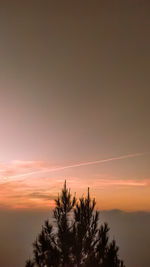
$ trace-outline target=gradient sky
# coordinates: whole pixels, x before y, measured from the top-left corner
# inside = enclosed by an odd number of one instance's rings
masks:
[[[96,197],[98,208],[103,209],[142,210],[150,211],[150,125],[149,121],[150,115],[150,48],[150,2],[145,0],[107,1],[54,1],[48,0],[42,1],[5,1],[1,4],[0,15],[0,32],[1,36],[0,49],[0,190],[0,209],[47,209],[54,206],[54,200],[66,179],[69,187],[80,195],[86,192],[89,185],[92,195]],[[94,162],[112,158],[115,159],[95,164]],[[92,161],[94,164],[85,164]]]

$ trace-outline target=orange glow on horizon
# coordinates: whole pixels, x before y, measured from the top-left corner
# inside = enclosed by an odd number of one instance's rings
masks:
[[[97,207],[99,209],[112,209],[135,210],[149,210],[150,204],[149,196],[150,188],[148,183],[142,183],[137,182],[127,181],[126,183],[121,181],[116,181],[110,182],[110,180],[100,182],[92,181],[92,184],[87,182],[82,182],[79,178],[76,184],[71,178],[66,181],[68,186],[71,190],[72,194],[77,191],[77,196],[79,197],[87,194],[87,187],[90,186],[91,192],[91,197],[96,197]],[[64,180],[48,179],[47,177],[46,181],[41,179],[32,181],[31,179],[21,182],[16,181],[6,183],[1,185],[0,208],[19,209],[48,209],[53,208],[55,204],[54,200],[61,191],[62,185],[63,187]]]
[[[49,166],[48,162],[36,161],[15,161],[10,164],[0,164],[0,187],[1,191],[0,200],[0,209],[51,209],[56,205],[54,200],[61,191],[65,179],[65,177],[60,176],[53,178],[44,174],[45,169],[49,168],[60,168],[57,166]],[[72,193],[76,192],[78,197],[87,194],[87,188],[90,187],[91,193],[91,197],[96,197],[97,208],[101,210],[106,209],[137,210],[150,210],[150,201],[149,197],[150,189],[150,179],[121,179],[108,176],[99,175],[95,178],[70,177],[66,182]],[[38,174],[36,178],[34,173]]]

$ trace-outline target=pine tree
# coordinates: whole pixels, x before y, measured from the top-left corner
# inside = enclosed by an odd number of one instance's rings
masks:
[[[109,229],[106,223],[100,226],[99,225],[99,212],[94,210],[96,204],[95,199],[91,200],[89,190],[88,191],[87,197],[81,197],[78,202],[74,196],[73,199],[70,192],[67,188],[65,183],[60,196],[55,200],[56,204],[53,214],[55,221],[56,222],[52,225],[46,220],[41,232],[33,245],[34,258],[32,262],[27,260],[26,267],[31,267],[35,266],[42,267],[109,267],[125,267],[124,263],[118,258],[118,248],[114,239],[109,243]]]
[[[34,263],[29,260],[27,260],[26,263],[25,267],[34,267]]]

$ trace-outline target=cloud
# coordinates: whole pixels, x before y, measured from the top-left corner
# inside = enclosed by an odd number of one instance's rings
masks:
[[[37,179],[32,179],[29,177],[27,177],[22,180],[7,181],[0,185],[1,194],[0,195],[0,202],[1,206],[8,207],[12,209],[16,208],[29,209],[34,208],[41,209],[46,209],[50,207],[50,206],[54,206],[54,202],[63,185],[65,178],[63,177],[54,178],[50,177],[45,177],[47,178],[40,177]],[[114,202],[114,195],[110,204],[109,202],[115,189],[116,194],[115,199],[120,191],[122,195],[119,196],[118,208],[123,201],[125,192],[128,199],[129,189],[127,192],[125,188],[130,189],[130,194],[135,192],[134,188],[138,188],[141,190],[149,185],[149,180],[144,181],[142,180],[125,180],[105,178],[105,179],[100,177],[95,179],[82,179],[78,177],[70,177],[67,181],[68,188],[71,188],[72,193],[77,192],[77,196],[78,195],[86,194],[88,186],[91,188],[91,192],[96,197],[98,206],[101,206],[101,202],[106,207],[107,207]],[[116,205],[115,203],[112,205]]]
[[[57,198],[57,195],[47,193],[41,192],[35,191],[37,192],[32,192],[32,193],[25,195],[29,198],[33,198],[38,199],[47,200],[50,201],[48,200],[53,200]]]
[[[48,208],[50,205],[54,205],[54,200],[58,193],[61,189],[66,178],[66,177],[62,175],[55,176],[50,175],[51,172],[59,171],[61,170],[83,166],[106,163],[112,161],[121,160],[141,156],[144,154],[139,153],[133,154],[125,155],[118,157],[109,158],[97,161],[93,161],[61,166],[51,164],[45,161],[21,161],[17,160],[6,164],[2,163],[0,165],[0,188],[1,192],[0,199],[0,203],[1,207],[6,206],[10,208]],[[105,199],[107,199],[109,195],[112,196],[115,188],[116,192],[116,196],[118,193],[118,198],[120,197],[119,203],[121,203],[123,194],[126,192],[126,196],[129,198],[133,193],[135,194],[134,188],[136,188],[138,195],[140,189],[145,188],[144,198],[147,196],[146,188],[149,188],[150,183],[150,179],[121,179],[104,175],[100,175],[95,177],[89,177],[85,179],[84,177],[69,177],[67,180],[68,186],[72,188],[72,192],[76,192],[81,195],[87,192],[88,185],[93,191],[98,200],[98,206],[100,202],[100,197],[104,202],[104,193],[105,195]],[[106,207],[110,204],[107,202],[103,207]],[[118,192],[123,192],[121,197]],[[125,203],[124,206],[118,208],[126,208]],[[127,187],[130,190],[125,191]],[[99,194],[101,191],[101,197]],[[114,201],[114,205],[116,205]],[[144,201],[142,205],[144,205]]]
[[[61,171],[72,168],[76,168],[86,166],[107,163],[113,161],[122,160],[131,158],[140,157],[145,155],[145,153],[137,153],[133,154],[130,154],[104,159],[94,161],[82,162],[76,164],[64,165],[65,166],[52,165],[47,162],[43,161],[14,161],[10,164],[6,165],[2,165],[2,168],[0,172],[0,178],[1,176],[0,182],[2,182],[6,179],[12,180],[19,179],[29,176],[41,175],[41,174]]]
[[[18,160],[14,160],[13,162],[12,160],[12,165],[13,165],[21,169],[21,168],[23,169],[27,169],[32,168],[36,169],[40,168],[39,169],[47,167],[49,167],[50,164],[46,161],[28,161]],[[53,165],[52,166],[53,168]]]
[[[47,172],[47,170],[58,167],[58,165],[51,164],[46,161],[22,161],[16,160],[9,163],[1,163],[0,166],[0,183],[4,183],[7,181],[13,181],[22,179],[30,176],[31,177],[36,174],[36,175]]]
[[[57,196],[56,192],[57,183],[53,179],[48,181],[46,178],[45,183],[44,184],[42,179],[39,179],[38,182],[34,179],[34,181],[30,180],[30,178],[27,179],[15,181],[9,181],[4,183],[0,185],[1,194],[0,195],[0,206],[5,208],[14,209],[18,208],[21,209],[25,209],[23,208],[30,209],[37,208],[39,209],[41,208],[46,209],[51,207],[49,206],[54,206],[54,200]]]
[[[126,179],[122,180],[118,179],[104,179],[106,180],[102,179],[98,179],[100,180],[96,179],[94,183],[96,184],[94,185],[95,187],[100,186],[104,186],[102,187],[107,186],[105,187],[112,186],[124,186],[139,187],[147,186],[148,185],[148,181],[146,180],[138,181],[140,180],[134,180]]]

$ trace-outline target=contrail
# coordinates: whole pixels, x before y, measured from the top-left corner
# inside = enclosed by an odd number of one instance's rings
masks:
[[[86,166],[100,164],[113,161],[121,160],[131,158],[139,157],[144,155],[147,153],[136,153],[134,154],[129,154],[116,157],[109,158],[100,160],[84,162],[70,165],[60,167],[49,169],[37,171],[30,172],[22,174],[14,175],[15,176],[10,176],[8,177],[9,179],[20,178],[28,176],[37,174],[46,173],[54,172],[63,170],[73,168],[84,166]]]
[[[114,157],[106,159],[94,161],[92,161],[80,163],[75,164],[62,167],[54,168],[56,169],[52,169],[49,171],[54,171],[66,169],[79,167],[84,166],[99,164],[112,161],[120,160],[128,158],[132,158],[144,155],[144,153],[138,153],[134,154],[131,154],[125,155],[118,157]]]

